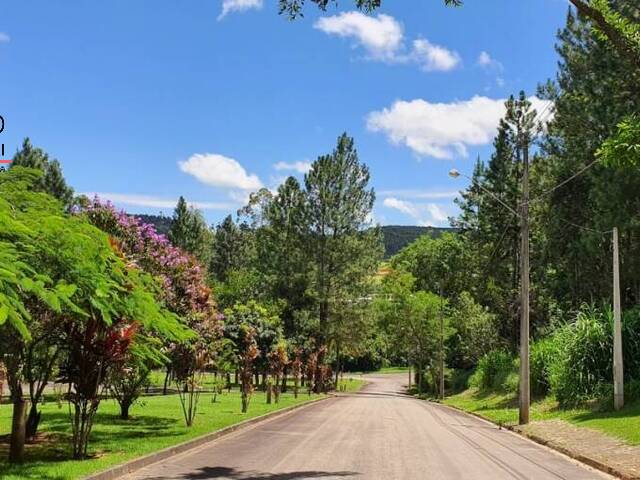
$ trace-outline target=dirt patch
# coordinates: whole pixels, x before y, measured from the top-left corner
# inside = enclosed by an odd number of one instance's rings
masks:
[[[640,446],[632,446],[623,441],[608,436],[596,430],[582,427],[578,427],[560,420],[537,421],[523,427],[518,427],[514,429],[551,447],[567,453],[575,458],[590,459],[610,468],[610,472],[618,475],[626,479],[640,479]]]

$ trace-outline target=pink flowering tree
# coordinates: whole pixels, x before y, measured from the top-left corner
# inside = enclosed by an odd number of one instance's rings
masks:
[[[221,335],[221,317],[217,312],[212,293],[206,282],[206,272],[196,259],[175,246],[163,235],[157,233],[154,226],[144,223],[139,219],[117,210],[108,202],[101,202],[97,197],[82,209],[82,213],[96,226],[111,235],[114,246],[129,263],[157,278],[161,286],[157,293],[158,299],[172,312],[179,316],[185,324],[198,334],[187,342],[164,345],[168,363],[168,377],[171,373],[177,383],[187,425],[191,424],[195,415],[200,388],[198,380],[203,369],[213,361]],[[139,371],[148,374],[149,368],[128,369],[128,372]]]

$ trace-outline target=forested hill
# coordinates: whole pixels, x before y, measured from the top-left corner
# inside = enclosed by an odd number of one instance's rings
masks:
[[[397,226],[391,225],[381,227],[384,236],[385,252],[385,259],[393,256],[403,248],[416,240],[420,236],[428,234],[435,238],[439,237],[442,233],[456,230],[452,228],[409,226]]]
[[[435,238],[439,237],[444,232],[456,230],[450,228],[411,226],[401,226],[391,225],[381,227],[384,236],[385,252],[385,258],[389,258],[422,235],[428,234]],[[135,214],[136,217],[140,218],[143,222],[151,224],[155,226],[158,233],[167,234],[171,226],[171,217],[158,215],[140,214]]]

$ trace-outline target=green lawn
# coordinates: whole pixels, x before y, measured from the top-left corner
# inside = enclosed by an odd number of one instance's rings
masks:
[[[550,398],[533,401],[531,408],[531,421],[557,419],[566,421],[575,425],[599,430],[609,435],[626,441],[635,445],[640,444],[640,401],[628,404],[622,411],[596,411],[587,409],[561,410],[554,399]],[[517,424],[518,417],[517,397],[513,394],[481,393],[471,389],[460,394],[446,398],[445,403],[478,414],[495,422],[501,422],[505,424]]]
[[[194,427],[186,428],[177,395],[145,397],[140,404],[133,406],[130,412],[131,420],[118,419],[118,405],[112,400],[102,401],[92,434],[90,448],[93,458],[83,461],[69,461],[69,418],[66,404],[60,409],[54,402],[43,405],[43,418],[40,430],[47,436],[46,441],[27,446],[27,462],[22,467],[9,467],[6,462],[7,452],[6,443],[0,444],[0,479],[5,480],[30,479],[59,480],[76,479],[137,457],[275,410],[314,399],[319,397],[301,394],[297,400],[289,393],[282,395],[279,404],[266,405],[264,393],[256,392],[252,398],[248,414],[241,414],[239,393],[234,391],[218,396],[217,403],[211,403],[212,394],[202,394]],[[11,405],[0,405],[0,437],[10,432]]]
[[[365,380],[353,378],[346,378],[340,381],[338,387],[338,391],[345,392],[349,392],[351,393],[359,391],[367,383]],[[341,386],[345,387],[344,389],[340,388]]]
[[[376,373],[390,374],[393,373],[407,373],[408,375],[409,368],[405,366],[397,366],[393,367],[384,367],[377,371]]]

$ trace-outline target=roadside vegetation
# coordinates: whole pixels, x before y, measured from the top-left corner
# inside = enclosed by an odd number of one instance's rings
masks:
[[[241,420],[332,391],[357,391],[363,382],[344,373],[356,371],[407,372],[389,365],[410,365],[417,394],[429,397],[460,391],[449,403],[510,423],[518,380],[520,243],[518,222],[512,211],[521,207],[524,154],[531,151],[531,362],[534,418],[558,418],[605,431],[637,444],[640,389],[640,173],[638,113],[640,109],[637,28],[630,20],[640,17],[638,2],[572,2],[583,13],[570,13],[556,43],[560,61],[556,78],[540,85],[536,96],[547,101],[545,109],[535,112],[529,94],[520,91],[507,99],[490,158],[477,160],[471,181],[459,198],[460,214],[452,219],[453,232],[422,236],[383,263],[382,233],[372,220],[375,195],[368,166],[360,160],[354,139],[342,133],[329,153],[319,155],[302,181],[290,176],[274,191],[264,188],[252,193],[245,206],[210,229],[200,213],[180,197],[165,237],[155,227],[99,198],[78,197],[65,181],[60,164],[27,139],[0,180],[0,380],[8,403],[0,406],[1,478],[73,478]],[[629,404],[623,411],[612,413],[612,293],[611,230],[620,230],[625,386]],[[303,1],[282,1],[283,11],[297,17]],[[380,1],[356,2],[361,8],[376,9]],[[583,5],[601,12],[595,18]]]

